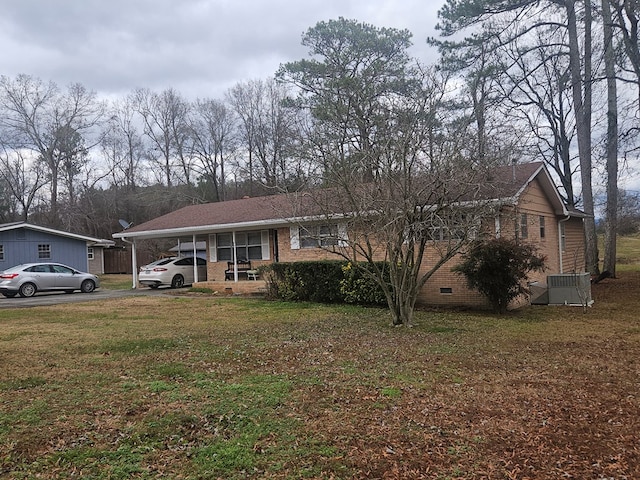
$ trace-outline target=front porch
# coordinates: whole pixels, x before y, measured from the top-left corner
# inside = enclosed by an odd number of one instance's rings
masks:
[[[240,280],[236,282],[232,281],[211,281],[195,282],[192,286],[192,288],[206,288],[218,293],[218,294],[231,295],[264,295],[267,291],[266,281],[262,280]]]

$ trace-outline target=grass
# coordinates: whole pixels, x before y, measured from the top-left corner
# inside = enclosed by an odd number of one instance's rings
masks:
[[[616,271],[632,271],[637,270],[640,266],[640,234],[633,234],[635,235],[621,236],[618,237],[616,243],[617,250],[616,259]],[[604,234],[598,234],[598,243],[599,253],[601,260],[604,255]]]
[[[101,288],[112,290],[128,290],[132,288],[132,275],[118,274],[105,274],[100,276],[100,280]]]
[[[632,236],[619,237],[617,240],[617,256],[616,269],[622,271],[635,270],[640,262],[640,233]]]
[[[593,287],[594,306],[586,312],[572,307],[529,307],[501,317],[474,311],[418,311],[414,328],[392,328],[385,310],[193,295],[182,297],[138,297],[26,309],[1,309],[0,317],[0,477],[16,479],[38,478],[139,479],[159,478],[216,479],[276,478],[281,479],[431,478],[435,479],[584,478],[640,478],[640,318],[640,272],[637,265]]]

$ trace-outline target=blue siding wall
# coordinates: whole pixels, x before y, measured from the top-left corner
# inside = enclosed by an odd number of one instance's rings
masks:
[[[0,242],[3,246],[4,252],[4,260],[0,262],[0,271],[19,264],[43,261],[63,263],[79,270],[88,271],[87,247],[85,241],[53,235],[48,233],[21,228],[0,233]],[[38,259],[38,247],[42,243],[50,246],[51,259]]]

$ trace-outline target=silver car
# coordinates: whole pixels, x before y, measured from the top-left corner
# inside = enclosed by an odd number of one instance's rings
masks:
[[[31,263],[14,266],[0,273],[0,293],[6,297],[12,298],[19,294],[22,297],[30,297],[39,291],[62,291],[69,293],[79,290],[84,293],[90,293],[100,286],[98,277],[92,274],[81,272],[65,265],[54,263]]]
[[[194,258],[197,260],[198,280],[202,281],[206,280],[206,260],[201,257],[172,257],[161,259],[140,268],[138,279],[139,283],[154,289],[160,286],[169,286],[172,288],[178,288],[194,283]]]

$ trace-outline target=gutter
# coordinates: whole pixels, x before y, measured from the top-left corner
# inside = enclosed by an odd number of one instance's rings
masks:
[[[194,235],[197,233],[210,233],[234,231],[245,229],[258,228],[264,228],[280,226],[289,226],[293,224],[327,219],[327,215],[318,215],[314,216],[276,219],[268,220],[263,220],[247,222],[221,224],[173,228],[169,228],[154,230],[147,230],[136,232],[127,231],[113,234],[112,237],[121,239],[130,238],[155,238],[163,236],[174,237],[190,235]],[[346,218],[346,215],[341,214],[330,217],[334,219]]]

